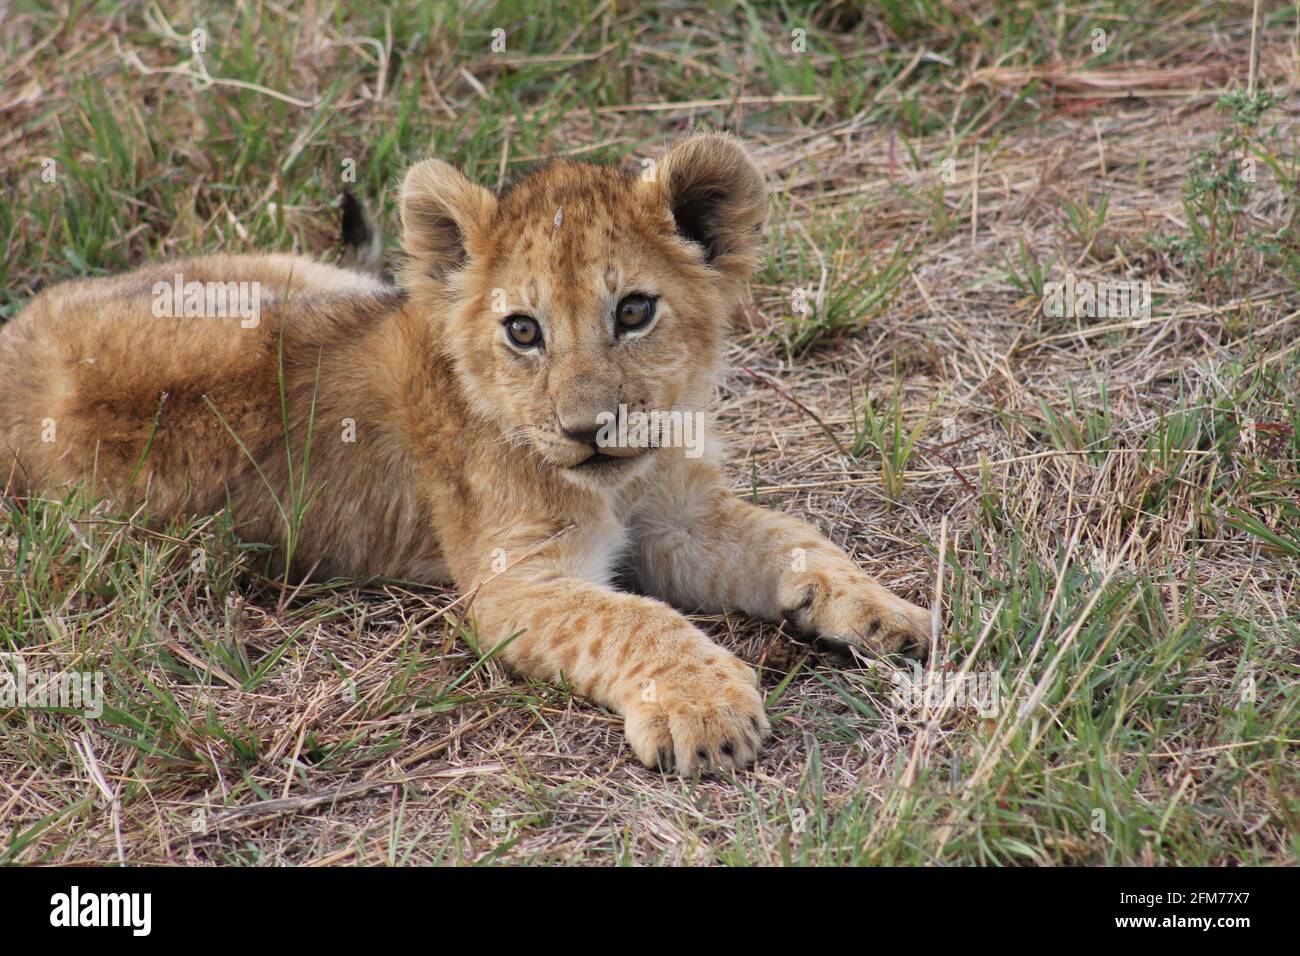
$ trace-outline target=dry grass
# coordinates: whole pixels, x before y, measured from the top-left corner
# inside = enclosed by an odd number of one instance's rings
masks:
[[[522,684],[466,642],[449,591],[334,582],[287,588],[260,575],[260,551],[232,539],[220,515],[160,533],[86,502],[8,501],[0,525],[0,640],[36,669],[103,669],[109,681],[101,720],[30,709],[0,712],[0,860],[127,863],[728,862],[1294,863],[1300,843],[1297,675],[1300,670],[1300,335],[1294,22],[1275,17],[1261,24],[1256,85],[1277,101],[1256,123],[1240,123],[1218,97],[1250,83],[1251,4],[1209,8],[1020,5],[1000,20],[986,7],[917,6],[918,15],[855,15],[841,2],[809,21],[811,54],[782,53],[791,24],[761,4],[750,26],[704,7],[556,4],[530,18],[509,3],[468,12],[285,13],[269,5],[211,25],[208,73],[277,93],[198,83],[175,71],[187,53],[144,8],[65,16],[20,8],[4,22],[0,148],[12,209],[0,215],[8,315],[42,282],[202,248],[279,248],[331,254],[340,157],[359,159],[359,189],[372,195],[431,143],[490,184],[541,154],[646,155],[696,122],[733,125],[750,139],[775,191],[770,249],[721,399],[739,493],[812,519],[888,585],[922,603],[941,595],[945,668],[1000,673],[1013,705],[994,719],[950,704],[913,711],[893,703],[889,675],[794,643],[780,628],[731,616],[699,620],[762,674],[776,735],[754,771],[689,784],[640,769],[622,739],[619,719],[554,687]],[[1156,298],[1150,321],[1046,317],[1042,283],[1080,277],[1149,280]],[[1240,209],[1222,180],[1201,207],[1184,199],[1231,163],[1238,136],[1260,158]],[[1110,55],[1089,55],[1094,24],[1113,31]],[[187,4],[165,4],[178,37],[193,21]],[[506,56],[486,52],[495,25],[511,33]],[[44,155],[66,173],[56,186],[39,181]],[[794,289],[807,290],[808,313],[792,308]]]

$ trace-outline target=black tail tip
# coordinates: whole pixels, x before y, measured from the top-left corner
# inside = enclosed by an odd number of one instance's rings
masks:
[[[340,199],[341,217],[341,242],[347,249],[364,249],[371,243],[372,233],[366,219],[364,207],[352,192],[346,190]]]

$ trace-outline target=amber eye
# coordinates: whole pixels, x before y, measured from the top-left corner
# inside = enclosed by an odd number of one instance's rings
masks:
[[[617,331],[635,330],[644,327],[653,318],[655,310],[655,301],[646,295],[634,294],[623,298],[619,303],[616,311]]]
[[[540,344],[542,339],[541,328],[533,318],[523,315],[511,315],[504,322],[508,336],[513,344],[520,349],[530,349]]]

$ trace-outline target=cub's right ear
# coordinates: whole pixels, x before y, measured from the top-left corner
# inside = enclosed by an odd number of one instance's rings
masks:
[[[441,279],[462,265],[486,229],[496,209],[497,199],[489,190],[472,182],[453,166],[440,160],[427,159],[409,168],[401,187],[400,204],[402,228],[402,247],[411,258],[405,270],[408,276]]]
[[[739,283],[747,280],[760,265],[762,249],[761,230],[766,214],[766,192],[763,174],[738,138],[722,133],[703,133],[690,136],[673,146],[662,159],[656,187],[670,210],[679,236],[701,247],[706,261],[721,274]]]

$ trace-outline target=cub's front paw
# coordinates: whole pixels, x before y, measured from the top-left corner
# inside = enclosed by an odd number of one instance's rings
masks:
[[[811,574],[795,584],[793,605],[787,608],[786,617],[804,633],[837,646],[850,646],[880,654],[900,653],[904,656],[923,660],[928,655],[931,624],[931,613],[896,596],[867,575],[860,573],[828,573]]]
[[[755,760],[760,746],[770,732],[754,670],[701,635],[694,635],[687,648],[677,655],[649,665],[624,705],[625,731],[634,752],[645,766],[666,771],[673,769],[686,776],[745,767]]]

